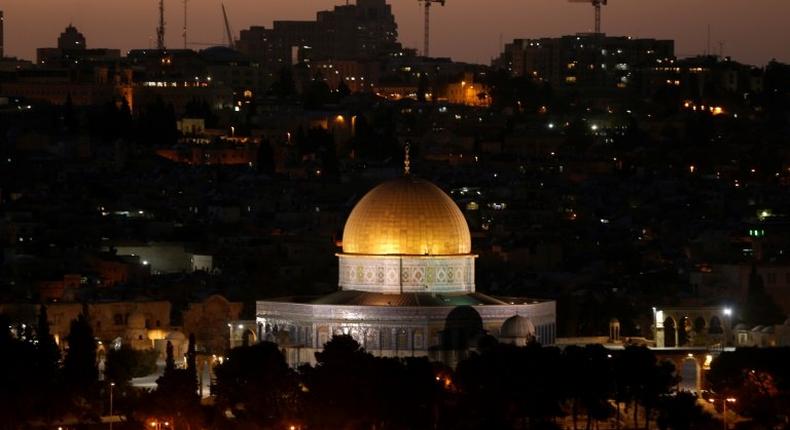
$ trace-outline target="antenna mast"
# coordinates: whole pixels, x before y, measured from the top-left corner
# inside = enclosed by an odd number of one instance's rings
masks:
[[[187,6],[188,0],[183,0],[184,12],[183,28],[183,32],[182,37],[183,35],[184,50],[188,49],[187,32]]]
[[[165,35],[164,7],[164,0],[159,0],[159,25],[156,30],[157,34],[157,49],[161,50],[165,50],[165,43],[164,39]]]

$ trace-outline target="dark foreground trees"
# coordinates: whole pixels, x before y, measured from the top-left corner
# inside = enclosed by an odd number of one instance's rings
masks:
[[[712,415],[704,410],[699,403],[697,398],[694,394],[686,392],[681,392],[673,396],[668,396],[661,399],[660,413],[656,421],[659,429],[664,430],[715,430],[720,428],[721,423],[714,419]]]
[[[90,326],[83,315],[73,322],[68,336],[69,348],[63,360],[50,331],[46,307],[41,306],[37,327],[21,326],[11,327],[6,319],[0,315],[0,429],[14,429],[23,427],[31,422],[46,424],[54,422],[67,415],[89,419],[97,416],[97,387],[96,346]]]
[[[212,392],[216,395],[216,403],[221,408],[229,410],[241,420],[249,421],[262,426],[270,426],[296,418],[299,392],[298,380],[295,372],[288,365],[276,344],[267,341],[250,346],[244,346],[231,350],[225,360],[215,368],[216,382]]]
[[[740,348],[734,351],[722,353],[712,364],[708,377],[712,389],[717,397],[734,397],[737,401],[730,407],[741,415],[752,419],[754,423],[766,428],[771,428],[790,421],[790,348]]]
[[[187,368],[177,369],[172,345],[168,345],[165,373],[150,392],[123,386],[133,372],[128,349],[111,352],[106,373],[117,380],[115,411],[140,424],[153,417],[181,428],[263,429],[299,427],[314,429],[539,429],[568,428],[594,430],[603,422],[624,428],[659,428],[669,430],[709,429],[714,420],[700,410],[694,398],[672,392],[677,381],[672,366],[657,360],[651,350],[633,346],[617,352],[598,346],[555,348],[533,344],[522,348],[486,340],[454,369],[422,358],[378,358],[367,352],[351,336],[336,336],[315,356],[316,364],[290,369],[279,346],[267,342],[231,349],[215,369],[213,405],[201,404],[197,388],[197,368],[201,361],[193,341],[186,355]],[[18,329],[0,332],[0,362],[0,414],[4,428],[16,428],[32,421],[53,422],[66,413],[85,419],[106,413],[105,396],[99,398],[99,388],[108,384],[97,382],[96,347],[87,319],[82,317],[73,323],[69,349],[61,363],[47,341],[46,317],[39,324],[40,339]],[[736,384],[743,393],[754,397],[739,399],[739,407],[770,408],[778,418],[787,392],[785,362],[767,355],[755,361],[722,354],[723,360],[712,369],[717,391]],[[48,370],[55,373],[46,382],[35,375]],[[746,362],[755,367],[745,374],[741,370]],[[753,416],[765,411],[751,408]]]
[[[375,357],[366,351],[350,336],[336,336],[326,344],[324,351],[316,354],[317,363],[315,367],[306,366],[300,369],[304,389],[302,398],[305,418],[310,428],[324,429],[345,428],[435,428],[435,415],[441,392],[441,382],[436,380],[432,364],[426,359],[411,358],[403,361],[395,359]]]
[[[651,421],[660,416],[665,429],[674,429],[682,415],[692,416],[695,411],[683,403],[675,403],[672,388],[676,382],[671,365],[661,362],[646,348],[630,347],[620,352],[609,351],[600,346],[557,348],[534,345],[523,347],[487,342],[483,348],[459,363],[456,371],[423,358],[392,359],[376,357],[365,351],[351,336],[335,336],[316,357],[316,366],[303,365],[297,372],[289,369],[281,352],[275,344],[265,343],[235,348],[216,369],[217,381],[215,391],[219,415],[233,414],[233,423],[263,428],[298,425],[313,429],[423,429],[552,429],[564,426],[564,416],[576,415],[576,428],[591,430],[600,422],[616,416],[612,400],[616,398]],[[651,422],[633,422],[636,428],[648,427]],[[678,409],[674,415],[664,407]]]

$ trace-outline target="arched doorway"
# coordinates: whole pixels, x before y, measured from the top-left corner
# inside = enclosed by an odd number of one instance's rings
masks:
[[[719,335],[723,334],[723,330],[720,319],[716,316],[713,316],[710,321],[709,323],[709,327],[708,332],[711,334]]]
[[[668,317],[664,322],[664,345],[667,347],[677,347],[677,332],[675,320],[671,317]]]
[[[678,391],[686,391],[697,395],[701,395],[698,391],[700,382],[700,372],[701,370],[699,364],[695,358],[691,357],[687,357],[680,362],[680,365],[676,372],[680,378],[680,382],[678,384]]]
[[[678,341],[676,346],[684,346],[689,344],[690,338],[690,333],[693,329],[693,325],[687,316],[683,316],[678,322],[678,338],[677,336]]]
[[[694,319],[692,331],[690,334],[690,343],[694,345],[704,345],[707,340],[706,336],[707,332],[707,328],[705,319],[701,316],[699,316],[695,319]]]
[[[242,337],[242,345],[247,346],[252,345],[257,342],[257,337],[255,333],[252,329],[247,329],[243,332]]]

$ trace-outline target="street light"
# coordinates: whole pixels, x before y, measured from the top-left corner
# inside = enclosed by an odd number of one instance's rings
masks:
[[[727,420],[727,414],[726,416],[727,410],[727,403],[735,403],[737,399],[731,397],[723,399],[723,429],[726,430],[728,429]]]
[[[114,382],[110,382],[110,387],[109,408],[109,429],[112,430],[113,426],[113,393],[115,384]]]
[[[233,348],[233,325],[230,323],[227,324],[229,331],[229,348]]]
[[[723,430],[728,430],[727,417],[727,403],[736,403],[736,399],[732,397],[722,397],[722,414]],[[714,404],[716,399],[712,398],[708,401]]]
[[[657,337],[658,332],[658,328],[657,311],[656,307],[652,307],[653,317],[653,330],[655,346],[658,347],[658,335]]]
[[[170,428],[170,422],[168,421],[163,421],[156,419],[152,419],[154,420],[150,421],[149,425],[152,430],[161,430],[163,426],[166,428]]]

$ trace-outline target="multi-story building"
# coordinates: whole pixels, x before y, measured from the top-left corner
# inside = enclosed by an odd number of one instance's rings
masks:
[[[555,38],[525,39],[516,39],[506,45],[503,53],[493,63],[494,67],[509,71],[514,76],[528,76],[538,80],[546,81],[557,87],[616,88],[625,88],[630,84],[633,69],[674,61],[674,40],[638,39],[627,37],[614,37],[599,33],[583,33]]]
[[[321,60],[310,63],[311,72],[314,78],[323,79],[331,89],[336,89],[343,80],[347,86],[352,92],[369,91],[378,80],[381,74],[381,63],[374,61],[342,60]]]
[[[117,67],[107,67],[101,66],[90,69],[81,69],[43,68],[14,70],[4,82],[0,83],[0,93],[7,96],[19,97],[32,101],[39,101],[62,105],[69,99],[75,106],[87,106],[103,104],[122,96],[131,83],[131,70]]]
[[[402,50],[397,40],[397,26],[390,6],[383,0],[358,0],[352,5],[336,6],[333,11],[318,11],[316,21],[274,21],[271,29],[259,26],[254,26],[242,31],[237,45],[242,52],[266,65],[269,69],[315,60],[357,59],[364,60],[376,59]]]
[[[102,62],[114,62],[120,60],[120,50],[116,49],[96,48],[98,49],[87,49],[85,36],[72,25],[70,25],[59,35],[56,48],[37,48],[37,64],[59,65]]]

